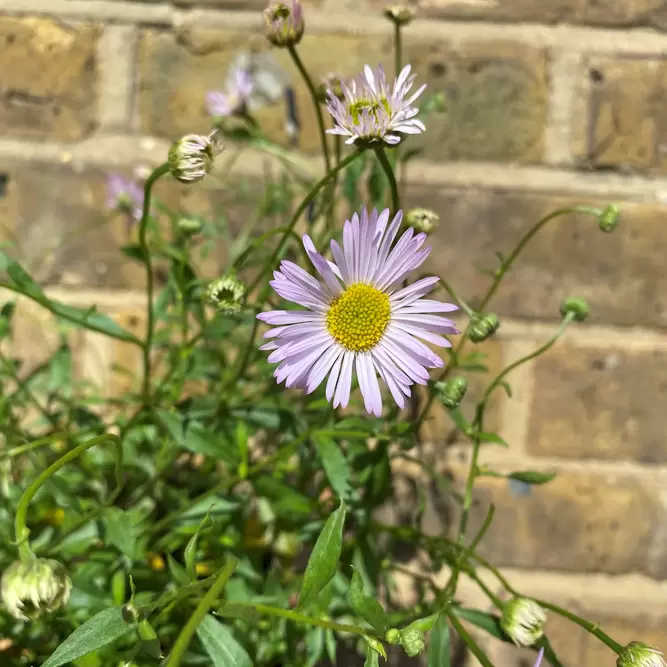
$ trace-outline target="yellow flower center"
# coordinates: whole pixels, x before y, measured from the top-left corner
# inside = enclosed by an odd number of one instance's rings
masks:
[[[351,285],[338,297],[332,301],[326,316],[326,325],[327,329],[334,339],[347,350],[358,352],[365,352],[375,347],[381,339],[390,321],[391,309],[389,298],[385,293],[367,284],[356,283]]]
[[[369,100],[361,99],[356,102],[349,105],[348,109],[355,123],[359,123],[364,110],[369,110],[372,116],[376,119],[378,115],[377,113],[381,106],[389,113],[389,106],[388,102],[384,97],[379,102],[375,100]]]

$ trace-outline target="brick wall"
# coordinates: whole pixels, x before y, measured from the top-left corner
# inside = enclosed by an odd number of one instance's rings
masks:
[[[480,482],[479,513],[490,500],[497,504],[496,520],[486,540],[486,551],[520,589],[565,603],[601,622],[619,641],[640,638],[667,649],[667,292],[665,253],[667,246],[667,32],[667,6],[664,0],[421,0],[420,17],[405,33],[406,58],[431,88],[446,91],[450,109],[431,120],[424,160],[411,167],[410,199],[440,211],[443,223],[434,241],[433,263],[470,297],[487,283],[477,269],[494,264],[494,250],[507,251],[536,217],[563,204],[619,201],[624,222],[613,235],[603,236],[590,221],[563,218],[547,229],[524,254],[494,305],[504,321],[498,336],[487,348],[492,368],[531,351],[549,336],[562,297],[575,293],[590,300],[593,315],[585,326],[573,327],[549,355],[517,371],[512,379],[516,398],[495,400],[490,416],[510,444],[509,451],[484,450],[484,461],[505,470],[534,468],[559,471],[558,481],[527,494],[496,479]],[[160,163],[171,138],[209,129],[202,98],[207,89],[218,87],[235,52],[265,47],[257,14],[264,0],[185,0],[173,3],[108,0],[1,0],[0,19],[0,237],[17,242],[21,257],[54,294],[76,305],[95,303],[139,331],[142,325],[142,274],[115,250],[128,234],[123,222],[103,225],[104,170]],[[300,51],[315,75],[356,72],[364,63],[386,60],[391,44],[389,25],[377,16],[382,0],[306,0],[308,29]],[[135,350],[87,332],[74,336],[80,373],[118,390],[125,379],[110,374],[111,363],[136,368]],[[555,643],[570,664],[613,664],[605,649],[568,625],[553,620]],[[33,365],[57,341],[38,308],[22,306],[19,340]],[[196,188],[161,190],[170,203],[193,213],[225,201],[224,185],[212,179]],[[303,86],[282,52],[275,57],[293,79],[304,125],[302,146],[310,154],[318,141]],[[432,446],[442,446],[451,427],[436,413],[425,428]],[[425,520],[433,532],[447,525],[448,508],[436,496]],[[273,138],[284,143],[282,115],[269,107],[259,114]],[[252,154],[235,168],[252,176],[264,163]],[[453,447],[454,460],[464,465],[467,449]]]

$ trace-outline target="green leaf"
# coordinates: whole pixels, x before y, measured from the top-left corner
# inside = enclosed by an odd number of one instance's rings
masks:
[[[116,547],[122,553],[130,559],[134,558],[136,550],[137,530],[134,524],[123,510],[117,507],[108,507],[103,512],[102,519],[105,530],[105,542]]]
[[[195,561],[196,557],[196,552],[198,539],[201,533],[209,528],[213,525],[210,515],[211,507],[209,510],[197,529],[197,530],[193,536],[188,542],[184,551],[184,558],[187,574],[193,579],[197,579],[196,570],[196,565]]]
[[[314,507],[314,501],[306,496],[298,492],[291,486],[279,480],[267,475],[263,475],[254,479],[254,487],[259,495],[273,502],[273,510],[284,518],[289,518],[293,520],[306,517],[310,514]]]
[[[373,648],[369,645],[367,649],[367,655],[365,660],[364,667],[379,667],[379,653]]]
[[[452,610],[458,617],[466,620],[472,624],[484,630],[492,636],[506,642],[510,641],[500,626],[500,620],[497,616],[484,612],[472,609],[454,606]]]
[[[0,311],[0,339],[5,338],[11,331],[12,322],[16,307],[16,302],[6,302]]]
[[[441,614],[438,618],[434,627],[429,635],[429,642],[427,656],[427,663],[428,667],[450,667],[451,663],[451,641],[449,624],[445,615]]]
[[[478,439],[481,443],[492,443],[501,445],[505,447],[509,446],[507,442],[497,434],[493,433],[481,432],[476,432],[470,437]]]
[[[146,618],[138,623],[137,631],[141,642],[142,647],[148,654],[157,659],[159,659],[163,657],[160,641],[154,629]]]
[[[345,499],[349,498],[352,492],[351,479],[351,474],[345,456],[336,442],[332,439],[322,435],[316,434],[313,438],[316,447],[322,462],[324,470],[331,487],[339,497]]]
[[[384,634],[388,628],[389,623],[385,612],[382,606],[376,599],[366,596],[363,587],[363,581],[361,575],[354,569],[349,593],[352,606],[359,616],[380,633]]]
[[[229,465],[236,467],[239,461],[238,454],[231,440],[224,434],[212,431],[201,423],[196,422],[192,422],[188,427],[184,438],[183,445],[189,451],[218,459]]]
[[[450,416],[452,420],[459,430],[463,433],[467,433],[470,429],[470,425],[463,415],[459,408],[451,409],[448,411]]]
[[[209,614],[202,621],[197,629],[197,635],[212,662],[214,667],[253,667],[252,660],[245,650],[237,641],[226,626]]]
[[[335,575],[342,550],[343,532],[346,514],[346,506],[342,500],[339,508],[332,513],[327,520],[315,544],[306,567],[299,597],[299,607],[304,607],[315,599],[319,593]]]
[[[519,471],[508,474],[507,478],[516,480],[533,485],[541,485],[552,481],[557,475],[557,473],[545,473],[534,471]]]
[[[186,585],[192,582],[189,577],[186,570],[175,560],[171,554],[167,554],[167,562],[170,574],[177,584]]]
[[[238,469],[238,475],[240,479],[246,479],[248,472],[249,444],[249,436],[246,422],[241,420],[237,422],[236,431],[236,442],[238,449],[240,461]]]
[[[124,621],[121,614],[121,607],[113,607],[100,612],[87,621],[66,638],[43,664],[42,667],[58,667],[74,661],[120,638],[130,630],[129,626]]]

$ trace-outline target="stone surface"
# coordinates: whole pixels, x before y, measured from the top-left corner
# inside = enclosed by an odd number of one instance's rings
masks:
[[[583,163],[598,167],[613,167],[621,169],[666,171],[667,167],[667,123],[662,112],[667,101],[667,67],[661,59],[619,58],[601,58],[590,58],[582,73],[588,80],[580,85],[588,90],[588,117],[579,119],[575,131],[574,152]]]
[[[667,578],[667,555],[665,547],[664,528],[667,512],[664,486],[654,481],[621,475],[583,473],[567,473],[561,471],[554,481],[542,486],[532,487],[508,483],[505,479],[482,477],[477,482],[468,534],[473,536],[479,530],[488,510],[489,503],[493,503],[496,509],[494,519],[480,546],[480,552],[497,566],[575,572],[597,572],[613,574],[632,572],[643,573],[658,579]],[[444,518],[440,533],[457,525],[458,508],[451,508],[441,513]],[[458,485],[463,486],[467,470],[455,469],[453,473]]]
[[[44,18],[1,16],[0,24],[0,134],[7,136],[72,141],[80,139],[91,133],[95,123],[96,89],[96,71],[95,48],[99,32],[98,27],[81,24],[68,24]]]
[[[622,221],[613,234],[602,234],[594,217],[578,215],[553,220],[532,240],[505,278],[490,307],[502,315],[531,319],[557,320],[562,299],[573,294],[588,299],[591,310],[590,321],[626,325],[667,326],[667,282],[662,249],[667,246],[667,226],[663,225],[664,208],[658,205],[621,203]],[[543,216],[565,206],[576,204],[603,206],[608,202],[534,193],[413,186],[408,197],[406,208],[416,205],[431,208],[439,212],[442,223],[432,238],[433,250],[425,272],[443,273],[463,298],[475,305],[490,285],[490,278],[480,273],[481,269],[495,269],[498,265],[497,250],[507,256],[533,224]]]
[[[537,455],[573,458],[632,460],[647,464],[667,463],[667,417],[664,408],[667,397],[667,356],[664,352],[626,349],[620,350],[578,348],[568,344],[560,344],[536,361],[534,369],[534,389],[527,444],[529,452]]]
[[[449,113],[434,113],[429,119],[426,139],[414,144],[423,147],[425,156],[432,159],[476,159],[533,162],[541,160],[544,130],[547,120],[546,100],[547,94],[546,58],[543,52],[510,43],[474,43],[456,49],[442,41],[417,39],[407,37],[405,61],[411,63],[419,81],[428,83],[428,94],[444,91],[449,99]],[[263,35],[196,29],[177,34],[152,30],[144,33],[140,51],[140,116],[142,131],[172,139],[187,132],[207,132],[210,126],[204,103],[206,91],[223,87],[227,70],[237,54],[253,50],[268,51]],[[387,55],[390,51],[391,37],[368,40],[364,36],[332,35],[305,36],[298,51],[316,82],[333,70],[345,76],[355,76],[366,63],[390,65]],[[309,153],[319,150],[320,143],[315,118],[306,88],[284,50],[273,50],[270,56],[278,70],[294,88],[301,126],[300,147]],[[256,111],[256,116],[268,136],[286,145],[284,99]]]

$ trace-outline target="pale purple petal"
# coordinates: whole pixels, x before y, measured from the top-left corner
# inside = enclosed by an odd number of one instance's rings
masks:
[[[328,263],[316,250],[312,241],[308,235],[303,236],[303,244],[311,261],[324,280],[332,295],[337,296],[342,293],[341,285]]]
[[[382,399],[375,369],[371,356],[368,354],[356,354],[356,372],[360,388],[364,401],[367,412],[376,416],[381,416],[382,410]]]
[[[344,354],[340,374],[334,395],[333,406],[335,408],[339,406],[346,408],[349,402],[352,380],[352,373],[355,355],[353,352],[347,351]]]

